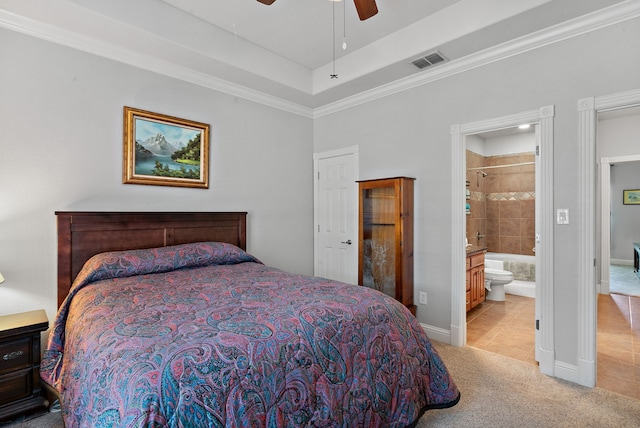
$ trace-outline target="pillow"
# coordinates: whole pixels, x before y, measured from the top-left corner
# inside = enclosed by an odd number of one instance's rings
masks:
[[[155,248],[101,253],[93,256],[86,262],[74,282],[74,286],[106,279],[165,272],[181,268],[212,265],[226,265],[247,262],[262,263],[238,247],[229,243],[215,242],[199,242],[194,243]]]

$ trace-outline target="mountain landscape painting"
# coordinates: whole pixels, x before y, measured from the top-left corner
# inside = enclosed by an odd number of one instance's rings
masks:
[[[181,178],[198,179],[200,175],[200,152],[201,132],[185,128],[159,123],[137,119],[136,124],[135,174]]]
[[[172,185],[173,186],[202,187],[206,184],[208,148],[208,125],[142,111],[129,112],[131,116],[127,117],[127,108],[125,108],[125,149],[128,153],[128,165],[125,165],[124,183]]]

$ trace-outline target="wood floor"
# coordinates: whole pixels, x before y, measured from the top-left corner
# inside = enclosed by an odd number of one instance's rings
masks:
[[[633,297],[617,294],[604,295],[600,294],[598,298],[597,344],[597,386],[629,396],[640,399],[640,297]]]
[[[632,297],[615,294],[598,296],[597,365],[596,386],[628,396],[640,399],[640,297]],[[488,301],[467,313],[467,344],[471,346],[537,365],[534,358],[535,332],[534,328],[535,316],[535,299],[507,294],[507,300],[503,302]]]

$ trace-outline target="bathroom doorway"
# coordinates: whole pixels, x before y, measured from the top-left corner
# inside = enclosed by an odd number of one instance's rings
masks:
[[[452,126],[452,174],[453,190],[452,215],[454,223],[452,230],[452,242],[461,244],[452,247],[452,302],[451,345],[462,346],[467,343],[466,306],[466,259],[465,240],[467,236],[466,217],[466,154],[467,136],[511,128],[526,123],[535,126],[538,140],[536,151],[536,182],[535,255],[535,294],[535,357],[542,373],[553,375],[554,363],[553,322],[553,226],[552,222],[553,196],[552,188],[553,178],[553,128],[554,106],[547,106],[536,110],[487,120]],[[544,288],[540,287],[540,283],[544,283]]]
[[[486,250],[484,266],[486,301],[467,310],[467,345],[536,365],[535,352],[535,241],[536,148],[539,144],[536,132],[537,124],[524,123],[519,126],[467,135],[465,139],[467,201],[466,214],[466,238],[468,254],[480,250]]]

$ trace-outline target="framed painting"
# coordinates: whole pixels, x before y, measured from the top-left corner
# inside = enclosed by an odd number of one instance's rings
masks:
[[[210,125],[193,121],[124,106],[123,183],[200,188],[208,188],[209,142]]]
[[[626,205],[640,205],[640,189],[635,189],[631,190],[623,190],[623,204]]]

